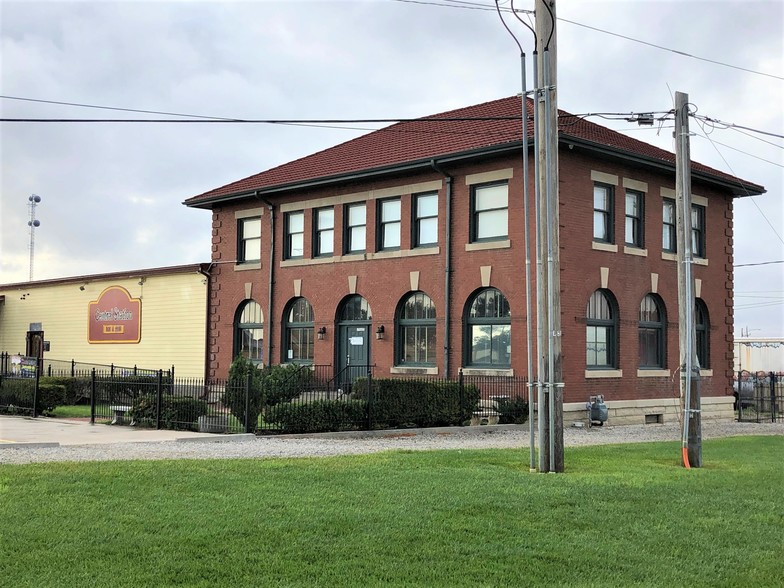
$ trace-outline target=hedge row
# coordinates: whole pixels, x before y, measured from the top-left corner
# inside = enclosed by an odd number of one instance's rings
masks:
[[[205,401],[189,397],[180,397],[164,394],[161,398],[161,413],[160,418],[162,426],[167,429],[190,429],[195,428],[199,417],[204,416],[208,413],[208,406]],[[157,419],[157,394],[145,394],[135,399],[128,414],[131,419],[142,426],[155,426]]]
[[[282,433],[312,433],[351,430],[355,429],[366,422],[367,416],[366,402],[358,401],[320,400],[301,404],[279,404],[267,410],[264,421]]]

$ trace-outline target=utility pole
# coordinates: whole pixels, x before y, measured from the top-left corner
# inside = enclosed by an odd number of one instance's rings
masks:
[[[546,264],[540,264],[537,286],[537,341],[543,343],[536,351],[545,370],[537,372],[545,387],[544,402],[539,402],[540,436],[539,472],[564,472],[563,420],[563,372],[561,348],[560,271],[558,173],[558,145],[556,41],[556,11],[555,0],[536,0],[537,74],[536,87],[541,91],[535,95],[535,105],[540,123],[535,130],[537,137],[537,150],[540,190],[538,213],[543,235],[538,241],[538,260],[546,260]]]
[[[696,356],[695,305],[693,271],[691,181],[691,171],[688,104],[688,94],[676,91],[675,98],[676,189],[677,245],[677,274],[679,309],[679,337],[681,398],[684,406],[684,416],[682,442],[682,460],[685,467],[702,467],[701,432],[700,365]]]

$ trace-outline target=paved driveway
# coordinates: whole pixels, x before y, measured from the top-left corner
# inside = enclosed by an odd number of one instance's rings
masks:
[[[92,425],[87,421],[48,418],[44,417],[35,418],[11,416],[0,416],[0,449],[22,444],[58,445],[76,445],[124,442],[149,442],[191,438],[215,438],[214,434],[183,431],[159,430],[117,425],[98,424]]]

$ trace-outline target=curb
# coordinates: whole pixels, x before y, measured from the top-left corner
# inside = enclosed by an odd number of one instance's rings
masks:
[[[0,443],[0,450],[7,449],[27,449],[50,448],[60,447],[61,446],[59,442],[11,442],[9,443]]]
[[[215,436],[205,437],[182,437],[173,439],[176,442],[181,442],[185,443],[194,442],[222,443],[229,442],[234,442],[257,438],[255,434],[251,433],[245,434],[216,434]]]

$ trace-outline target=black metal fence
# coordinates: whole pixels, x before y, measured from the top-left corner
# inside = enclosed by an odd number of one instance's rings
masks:
[[[112,364],[103,364],[84,362],[78,362],[74,360],[63,360],[43,358],[39,360],[40,375],[46,377],[89,377],[94,368],[99,375],[122,376],[153,375],[159,370],[140,368],[136,366],[131,367]],[[2,352],[0,356],[0,374],[11,374],[14,369],[14,360],[21,355]],[[173,378],[174,375],[174,365],[164,372]]]
[[[8,412],[8,406],[21,407],[28,413],[52,403],[52,395],[89,399],[91,422],[220,433],[282,434],[353,430],[515,423],[526,422],[528,414],[528,383],[524,378],[459,375],[456,379],[402,375],[377,378],[373,366],[355,366],[336,372],[332,366],[271,366],[242,378],[231,380],[206,380],[194,378],[176,378],[164,370],[110,374],[93,368],[87,377],[79,375],[56,380],[57,385],[37,385],[37,378],[0,377],[0,411]]]
[[[738,422],[784,422],[784,374],[771,372],[756,372],[740,371],[736,376],[734,384],[735,406]]]

